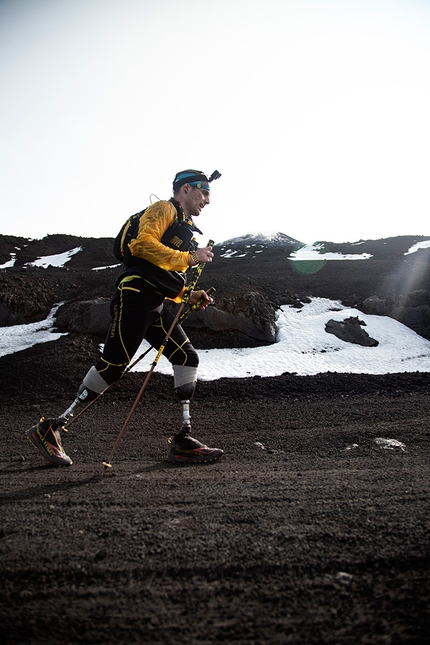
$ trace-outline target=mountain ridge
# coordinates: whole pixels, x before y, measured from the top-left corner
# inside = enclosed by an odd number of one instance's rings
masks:
[[[298,250],[295,241],[281,233],[272,245],[259,238],[243,236],[224,245],[214,244],[214,262],[206,265],[199,283],[202,288],[215,287],[215,305],[223,311],[237,315],[247,315],[269,324],[276,310],[283,305],[299,306],[314,296],[342,301],[343,305],[379,315],[391,315],[430,340],[430,248],[417,248],[430,240],[425,236],[404,236],[379,240],[363,240],[352,243],[319,243],[314,246],[315,252],[311,259],[299,260],[291,254]],[[0,235],[0,303],[0,326],[33,322],[44,319],[54,305],[60,302],[76,302],[100,299],[109,300],[123,268],[114,258],[112,250],[113,238],[86,238],[57,234],[37,240]],[[61,254],[68,257],[63,266],[46,266]],[[205,344],[221,343],[221,334],[213,334],[204,338]],[[33,266],[40,257],[45,260],[45,266]],[[233,341],[223,339],[232,346]]]
[[[430,241],[430,236],[417,235],[399,236],[387,238],[362,240],[354,242],[344,242],[316,241],[311,245],[307,245],[279,231],[268,233],[249,233],[214,244],[215,254],[219,253],[225,257],[233,257],[239,253],[253,254],[277,249],[292,252],[306,246],[314,248],[322,257],[329,252],[345,254],[356,254],[358,245],[361,253],[369,253],[374,257],[384,257],[391,253],[398,255],[407,253],[413,245],[422,242]],[[62,234],[52,234],[38,239],[4,235],[0,235],[0,268],[9,268],[8,263],[12,266],[23,266],[44,256],[69,251],[71,248],[81,246],[84,253],[87,248],[94,259],[94,264],[105,262],[107,267],[118,263],[112,253],[113,238],[104,237],[98,238],[91,238]],[[76,266],[81,263],[82,256],[73,260],[69,266]]]

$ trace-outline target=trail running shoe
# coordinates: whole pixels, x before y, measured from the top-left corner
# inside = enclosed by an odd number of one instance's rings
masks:
[[[66,454],[62,446],[60,435],[55,419],[46,419],[42,418],[38,424],[26,431],[26,435],[30,442],[37,448],[41,455],[53,464],[57,466],[68,466],[72,464],[72,460]]]
[[[167,461],[177,463],[201,463],[213,461],[217,459],[223,455],[223,450],[216,448],[210,448],[187,434],[180,432],[171,439],[169,439],[170,447],[169,452],[167,457]]]

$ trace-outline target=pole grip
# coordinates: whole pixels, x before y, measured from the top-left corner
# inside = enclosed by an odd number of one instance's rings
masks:
[[[181,302],[185,304],[188,302],[191,293],[194,289],[199,278],[206,263],[202,262],[197,265],[195,270],[196,272],[193,280],[189,283],[185,289]],[[211,239],[209,239],[207,246],[213,246],[215,242]]]

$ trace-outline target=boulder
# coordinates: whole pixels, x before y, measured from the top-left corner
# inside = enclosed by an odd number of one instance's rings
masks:
[[[350,317],[340,321],[336,321],[331,319],[326,323],[325,330],[326,332],[334,335],[343,341],[361,345],[362,346],[371,347],[375,347],[379,345],[378,341],[370,337],[366,331],[362,327],[367,325],[357,317]]]
[[[254,347],[272,344],[276,341],[275,309],[269,303],[264,296],[257,292],[249,292],[243,296],[233,297],[222,301],[215,306],[209,307],[203,311],[196,311],[184,322],[184,328],[191,331],[191,338],[196,347]]]
[[[56,326],[60,332],[69,332],[81,334],[91,334],[104,337],[108,330],[110,322],[109,299],[98,298],[93,300],[81,301],[68,303],[59,308],[56,318]]]
[[[411,329],[421,336],[429,340],[430,340],[430,307],[424,304],[419,306],[403,306],[395,307],[388,315]]]
[[[408,293],[406,299],[405,305],[409,307],[418,307],[426,305],[429,306],[430,304],[430,293],[424,289],[419,289],[421,290],[416,290]]]
[[[379,315],[383,316],[388,315],[392,308],[392,303],[386,299],[374,295],[365,299],[362,303],[360,308],[364,313],[372,315]]]
[[[25,317],[21,314],[12,312],[10,308],[4,303],[0,303],[0,327],[12,326],[26,323]]]
[[[373,295],[365,299],[359,307],[362,312],[367,314],[374,315],[388,316],[395,319],[414,331],[421,336],[430,340],[430,294],[428,290],[424,289],[420,289],[396,296],[389,294],[386,298]]]

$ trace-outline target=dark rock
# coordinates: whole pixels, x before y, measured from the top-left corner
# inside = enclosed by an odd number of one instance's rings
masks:
[[[13,313],[7,305],[3,303],[0,303],[0,327],[4,327],[9,326],[20,324],[25,324],[26,321],[23,315]]]
[[[390,312],[389,316],[400,322],[428,340],[430,340],[430,307],[427,305],[414,306],[416,307],[408,306],[400,306],[395,308]]]
[[[98,298],[93,300],[74,302],[64,305],[58,310],[56,321],[56,326],[60,332],[69,332],[81,334],[91,334],[105,337],[110,323],[109,300]]]
[[[326,324],[325,331],[334,335],[343,341],[361,345],[362,346],[371,347],[375,347],[379,345],[378,341],[370,337],[366,331],[361,328],[367,324],[356,317],[350,317],[341,321],[337,321],[330,319]]]
[[[395,296],[391,293],[385,297],[381,297],[374,295],[370,296],[363,301],[359,307],[362,312],[367,314],[374,315],[388,316],[398,321],[430,341],[430,292],[426,289],[419,289]]]
[[[364,313],[372,315],[379,315],[383,316],[388,315],[392,307],[391,303],[384,298],[381,298],[375,295],[373,295],[365,299],[361,305],[360,309]]]
[[[200,332],[200,336],[211,337],[224,337],[223,346],[240,347],[252,347],[273,344],[276,340],[275,311],[266,298],[257,292],[250,292],[241,297],[231,298],[220,302],[218,306],[210,307],[203,311],[196,312],[188,318],[184,328],[193,330],[193,342],[196,336],[196,332]],[[197,344],[201,347],[206,342],[201,339]],[[231,337],[232,343],[228,343],[227,337]]]
[[[426,289],[416,290],[411,292],[407,294],[405,305],[411,307],[418,307],[424,305],[430,305],[430,294]]]

